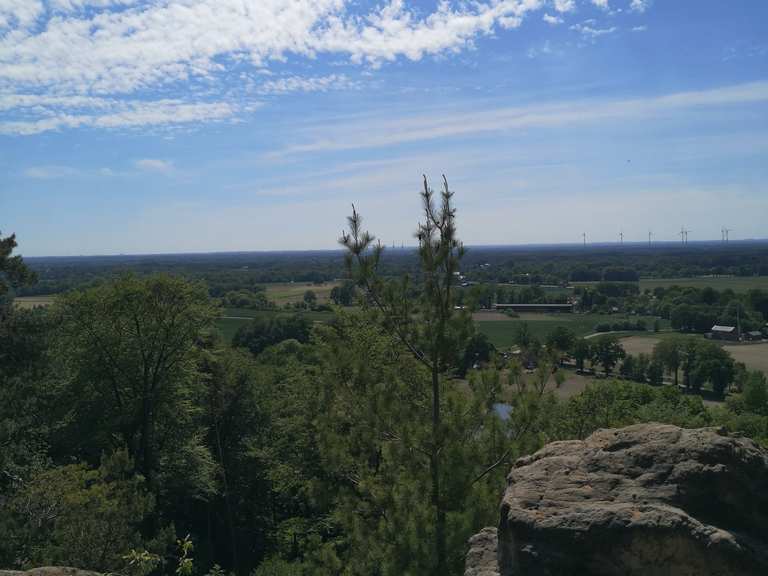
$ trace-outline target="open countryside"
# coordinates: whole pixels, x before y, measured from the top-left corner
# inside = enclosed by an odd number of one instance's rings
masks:
[[[0,576],[768,576],[768,0],[0,0]]]

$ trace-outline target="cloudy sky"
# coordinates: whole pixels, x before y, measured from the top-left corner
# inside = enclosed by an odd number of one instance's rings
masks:
[[[372,230],[386,242],[410,242],[418,217],[418,192],[422,172],[436,183],[443,172],[456,192],[461,236],[467,244],[508,244],[579,241],[582,231],[593,241],[646,238],[650,228],[658,238],[672,240],[682,224],[691,229],[690,239],[719,238],[721,226],[733,227],[732,238],[768,237],[768,3],[763,0],[134,0],[0,0],[0,232],[16,232],[25,255],[50,255],[332,248],[354,201]]]

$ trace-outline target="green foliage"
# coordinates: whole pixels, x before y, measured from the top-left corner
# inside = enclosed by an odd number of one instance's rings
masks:
[[[350,306],[354,303],[355,295],[355,284],[349,281],[345,281],[339,286],[335,286],[331,291],[330,298],[333,303],[340,306]]]
[[[432,410],[428,370],[381,327],[364,316],[344,315],[335,326],[323,329],[317,338],[322,361],[317,373],[323,387],[318,421],[321,459],[327,476],[320,489],[333,496],[332,519],[344,532],[347,551],[338,550],[348,574],[428,574],[438,565],[433,544],[435,524],[431,494],[432,479],[429,473],[433,439],[430,421]],[[492,407],[501,398],[502,384],[494,372],[471,372],[470,379],[471,395],[457,386],[455,381],[447,380],[441,383],[442,468],[440,473],[441,503],[446,516],[447,557],[443,558],[450,573],[458,573],[463,560],[464,543],[478,524],[493,521],[503,471],[474,482],[487,466],[502,457],[509,446],[504,430]]]
[[[192,576],[194,565],[194,559],[190,556],[194,549],[194,546],[189,534],[182,539],[177,539],[176,544],[178,551],[178,561],[175,570],[176,576]]]
[[[605,373],[610,374],[620,359],[624,358],[626,354],[617,337],[609,335],[595,338],[591,346],[591,350],[594,361],[602,366]]]
[[[5,298],[9,290],[34,283],[36,279],[36,275],[25,265],[22,257],[18,255],[14,256],[12,254],[17,245],[15,234],[5,237],[0,236],[0,308],[2,307]],[[0,314],[0,321],[2,317]]]
[[[143,539],[140,528],[143,522],[154,511],[154,498],[145,490],[143,478],[133,475],[133,465],[125,451],[118,451],[103,459],[100,468],[91,469],[81,464],[61,466],[41,471],[23,482],[4,507],[3,514],[9,522],[18,564],[24,566],[57,565],[75,566],[100,571],[120,571],[125,565],[127,552],[133,548],[149,548],[158,551],[163,549],[169,531],[162,531],[154,541]]]
[[[555,439],[583,438],[600,428],[619,427],[639,422],[662,422],[688,427],[697,427],[710,425],[711,419],[700,398],[682,394],[678,389],[669,387],[656,388],[643,384],[614,381],[602,381],[589,385],[584,392],[557,406],[556,416],[551,419],[553,429],[551,433]]]
[[[248,349],[254,356],[259,354],[268,347],[289,339],[304,343],[308,341],[312,324],[304,315],[299,314],[284,316],[256,317],[249,324],[238,329],[232,341],[232,346]]]
[[[222,297],[221,301],[224,307],[231,308],[243,308],[257,310],[267,310],[276,307],[267,298],[266,291],[261,286],[257,289],[251,290],[242,289],[228,292]]]
[[[346,248],[349,273],[365,293],[372,319],[402,347],[397,373],[385,378],[374,378],[386,388],[377,392],[374,409],[382,417],[393,419],[379,423],[364,420],[359,424],[370,427],[351,434],[347,428],[357,425],[363,414],[358,414],[342,428],[344,435],[368,446],[347,445],[339,454],[341,470],[350,469],[350,476],[338,482],[355,493],[350,502],[364,508],[352,517],[371,520],[359,525],[365,530],[349,530],[353,542],[350,563],[360,563],[351,573],[418,574],[445,574],[458,568],[461,557],[452,555],[457,548],[448,545],[454,531],[451,504],[468,504],[471,484],[459,472],[471,470],[467,465],[446,475],[446,469],[459,454],[468,458],[465,428],[453,415],[464,413],[451,390],[450,377],[461,370],[461,360],[472,332],[471,320],[465,310],[456,310],[455,285],[464,248],[456,236],[455,211],[446,178],[438,206],[425,178],[422,195],[423,219],[418,228],[419,270],[415,289],[406,276],[401,282],[388,282],[379,272],[383,248],[362,226],[361,218],[354,208],[341,243]],[[349,372],[337,374],[341,381],[358,388],[355,397],[369,388],[369,361],[367,357],[357,379],[347,380]],[[378,488],[371,484],[370,472],[383,472],[386,484]],[[380,402],[396,391],[401,400],[380,406]],[[406,369],[408,361],[402,353],[409,355],[414,368]],[[351,407],[344,404],[344,414],[352,415]],[[392,468],[382,468],[382,463],[394,462]],[[369,461],[367,468],[359,461],[359,457]],[[346,339],[346,348],[357,339]],[[416,410],[404,418],[403,411]],[[392,435],[401,441],[387,441]],[[396,456],[405,462],[396,465]],[[343,352],[337,348],[335,358]]]
[[[204,288],[170,276],[159,276],[143,279],[128,276],[86,291],[68,294],[60,299],[52,312],[56,325],[53,347],[57,368],[66,384],[67,402],[78,417],[70,423],[68,433],[61,437],[59,449],[70,451],[75,448],[91,462],[100,452],[112,446],[116,436],[127,447],[141,473],[151,484],[159,473],[167,479],[176,472],[179,485],[188,485],[187,467],[181,460],[205,464],[204,447],[194,445],[199,435],[195,422],[195,394],[199,392],[198,345],[216,317]]]

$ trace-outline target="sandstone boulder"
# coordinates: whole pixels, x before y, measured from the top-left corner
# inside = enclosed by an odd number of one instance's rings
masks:
[[[689,576],[768,575],[768,453],[750,440],[729,436],[714,428],[691,430],[668,425],[642,424],[619,429],[601,430],[582,441],[553,442],[531,456],[519,459],[508,477],[508,486],[502,502],[495,555],[487,537],[474,537],[467,563],[467,576],[486,574],[538,576],[597,575]],[[484,559],[483,572],[477,572],[477,559]],[[489,565],[488,558],[495,556],[497,565]]]

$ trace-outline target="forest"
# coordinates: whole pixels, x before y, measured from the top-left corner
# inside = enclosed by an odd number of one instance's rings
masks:
[[[263,266],[251,269],[252,256],[237,256],[239,264],[202,256],[92,262],[86,270],[70,261],[24,263],[13,235],[0,238],[0,529],[0,566],[15,568],[59,564],[130,576],[155,574],[285,576],[312,575],[461,575],[469,535],[496,522],[498,502],[512,462],[553,440],[583,438],[598,428],[653,421],[692,427],[718,425],[768,444],[768,387],[763,373],[741,369],[714,343],[671,338],[659,344],[651,357],[629,357],[611,334],[589,341],[561,329],[541,340],[522,330],[518,334],[519,357],[497,353],[477,331],[457,277],[495,283],[530,275],[558,282],[584,277],[584,268],[598,281],[624,281],[650,272],[663,276],[709,272],[766,274],[765,255],[748,249],[627,255],[563,253],[537,265],[536,252],[466,251],[458,238],[457,218],[448,184],[436,193],[424,182],[417,249],[391,257],[365,228],[361,215],[353,210],[338,253],[281,257],[263,256]],[[228,344],[216,328],[223,296],[242,289],[257,295],[266,279],[318,281],[345,278],[331,299],[332,320],[314,323],[299,313],[253,319]],[[764,322],[765,302],[673,288],[657,293],[652,305],[676,322],[682,307],[717,306],[720,314],[730,314],[743,304],[743,319]],[[578,395],[562,399],[547,384],[560,379],[566,357],[603,374]],[[580,292],[581,307],[601,307],[612,297],[629,307],[651,306],[636,290],[605,283]],[[60,293],[50,307],[23,309],[13,304],[15,294]],[[721,392],[737,383],[727,401],[713,407],[685,390],[709,386]],[[680,371],[683,387],[663,384]],[[679,319],[681,328],[695,330],[695,323]]]

